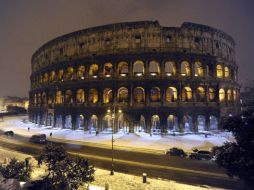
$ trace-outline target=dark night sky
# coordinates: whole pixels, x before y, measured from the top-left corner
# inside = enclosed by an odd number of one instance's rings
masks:
[[[32,55],[41,45],[55,37],[74,31],[85,28],[94,26],[126,21],[149,20],[158,20],[162,26],[180,26],[184,21],[188,21],[208,25],[220,29],[231,35],[236,41],[237,64],[239,65],[239,72],[240,82],[248,80],[254,80],[254,64],[251,57],[254,52],[254,0],[150,0],[52,0],[43,0],[39,1],[29,0],[0,0],[0,97],[5,95],[18,96],[28,96],[28,93],[30,84],[29,79],[31,72],[31,65],[30,60]]]

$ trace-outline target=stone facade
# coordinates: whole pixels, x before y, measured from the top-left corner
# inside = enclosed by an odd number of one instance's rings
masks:
[[[98,132],[112,130],[112,122],[115,122],[115,132],[121,130],[129,132],[142,131],[153,133],[167,133],[176,131],[183,132],[194,132],[218,129],[218,124],[221,117],[230,114],[235,114],[239,112],[239,86],[237,82],[237,75],[238,67],[235,62],[235,43],[232,37],[221,31],[207,26],[191,23],[183,23],[181,27],[163,27],[156,21],[121,23],[95,27],[71,33],[57,38],[45,44],[35,52],[32,58],[32,67],[29,116],[31,121],[41,124],[64,128],[80,129]]]

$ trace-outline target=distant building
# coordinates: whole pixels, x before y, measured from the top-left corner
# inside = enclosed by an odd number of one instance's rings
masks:
[[[241,101],[241,105],[243,110],[250,109],[254,110],[254,81],[252,81],[252,82],[248,84],[243,88],[243,93],[242,91],[240,95]]]
[[[2,112],[7,111],[7,108],[10,107],[18,107],[23,108],[27,110],[29,105],[29,101],[28,98],[24,98],[16,97],[7,96],[5,97],[0,98],[0,111]]]

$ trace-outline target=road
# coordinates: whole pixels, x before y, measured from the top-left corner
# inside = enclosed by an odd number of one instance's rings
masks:
[[[217,167],[216,164],[211,161],[200,161],[168,156],[161,153],[152,153],[151,151],[147,151],[143,149],[135,149],[135,150],[122,147],[115,147],[114,154],[114,170],[119,172],[128,173],[141,176],[142,173],[147,173],[148,177],[163,178],[177,181],[177,182],[200,186],[210,185],[210,186],[228,189],[244,189],[243,184],[237,180],[231,179],[225,174],[225,170]],[[77,154],[89,159],[94,166],[97,167],[111,170],[111,158],[112,154],[111,147],[106,145],[85,143],[81,144],[75,144],[77,143],[62,140],[61,143],[58,139],[57,141],[52,138],[52,142],[64,146],[69,153],[74,155]],[[41,145],[30,143],[27,137],[16,135],[13,137],[7,137],[1,134],[0,139],[0,146],[25,153],[35,155],[39,153],[43,147],[43,145]]]

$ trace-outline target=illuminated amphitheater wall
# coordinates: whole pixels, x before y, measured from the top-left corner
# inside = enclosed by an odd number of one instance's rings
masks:
[[[235,61],[235,42],[228,34],[208,26],[191,23],[184,23],[179,27],[163,27],[156,21],[143,21],[139,22],[133,22],[112,24],[85,29],[62,36],[46,43],[33,54],[32,59],[31,89],[29,93],[30,98],[29,119],[35,123],[59,128],[80,129],[87,131],[111,131],[114,122],[114,131],[134,132],[139,131],[150,133],[193,132],[220,129],[219,122],[223,116],[233,115],[239,113],[239,85],[237,81],[238,66]]]

